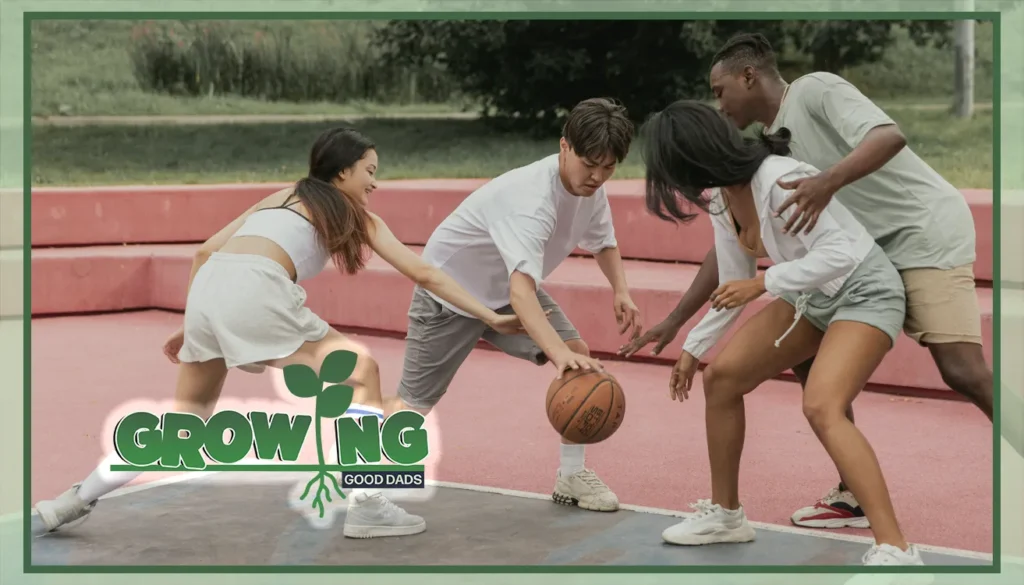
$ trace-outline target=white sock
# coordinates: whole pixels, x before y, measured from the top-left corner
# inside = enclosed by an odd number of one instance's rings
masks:
[[[562,443],[560,446],[560,462],[559,475],[565,477],[579,472],[584,469],[585,453],[585,445],[571,445]]]
[[[379,408],[352,403],[342,417],[357,418],[368,415],[376,415],[382,423],[384,419],[383,410]],[[350,506],[352,502],[360,502],[371,496],[378,494],[383,491],[379,488],[351,488],[350,496]],[[382,464],[387,460],[383,457]]]
[[[124,461],[115,452],[107,456],[103,461],[86,479],[79,488],[78,496],[87,503],[91,502],[125,485],[140,475],[143,472],[129,471],[110,471],[111,465],[123,465]]]

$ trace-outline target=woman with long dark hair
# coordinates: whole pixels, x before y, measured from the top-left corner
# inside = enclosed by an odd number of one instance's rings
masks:
[[[356,353],[356,369],[346,383],[354,388],[351,410],[374,413],[384,418],[378,365],[365,346],[340,334],[305,306],[306,293],[298,283],[318,275],[332,260],[338,269],[349,275],[362,270],[371,250],[417,284],[473,315],[499,332],[514,334],[524,331],[515,315],[500,315],[480,303],[443,272],[422,261],[420,257],[399,241],[380,218],[366,209],[375,186],[378,160],[375,144],[352,129],[336,128],[322,132],[311,148],[308,174],[293,186],[277,192],[260,201],[205,242],[196,253],[190,277],[183,325],[163,345],[168,359],[180,365],[175,396],[175,412],[191,412],[206,419],[211,416],[230,368],[253,372],[304,363],[318,372],[325,357],[338,349]],[[110,465],[123,462],[113,453],[87,479],[53,500],[39,502],[36,507],[45,530],[51,531],[88,516],[99,498],[137,477],[139,472],[110,472]],[[426,529],[423,518],[406,513],[376,490],[352,490],[343,534],[359,538],[416,534]]]
[[[738,477],[745,430],[744,396],[762,383],[816,355],[803,397],[803,412],[816,435],[838,467],[869,518],[876,542],[863,558],[866,565],[922,565],[918,550],[907,543],[897,521],[878,461],[866,438],[843,414],[900,335],[905,315],[905,293],[900,275],[868,233],[838,201],[833,199],[809,233],[783,233],[791,208],[780,215],[775,211],[790,193],[776,182],[817,174],[819,170],[789,157],[789,131],[747,139],[719,112],[700,102],[679,101],[653,116],[645,125],[642,145],[646,171],[646,204],[649,211],[664,220],[687,222],[697,217],[680,209],[681,200],[712,216],[721,285],[711,296],[712,308],[688,336],[670,382],[671,399],[686,400],[699,362],[737,320],[745,305],[766,293],[777,298],[742,325],[703,372],[706,405],[706,429],[712,479],[711,499],[693,505],[697,513],[663,532],[664,540],[683,545],[752,541],[755,537],[740,502]],[[769,257],[774,264],[764,272],[757,271],[757,258]]]

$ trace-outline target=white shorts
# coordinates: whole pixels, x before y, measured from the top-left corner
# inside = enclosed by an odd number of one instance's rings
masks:
[[[322,340],[328,333],[331,326],[305,306],[306,291],[291,280],[287,272],[280,264],[263,256],[244,254],[214,253],[195,275],[187,300],[184,321],[184,343],[177,357],[183,362],[199,362],[223,358],[227,367],[258,373],[266,368],[258,362],[284,358],[294,353],[303,343]]]

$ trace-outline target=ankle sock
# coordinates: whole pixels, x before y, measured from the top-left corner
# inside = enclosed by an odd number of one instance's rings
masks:
[[[85,480],[80,487],[78,493],[79,497],[87,503],[91,502],[125,485],[139,476],[143,472],[131,471],[111,471],[109,466],[125,463],[116,453],[110,453],[100,464]]]
[[[564,477],[580,472],[584,469],[585,455],[585,445],[569,445],[564,443],[560,445],[560,461],[559,474]]]
[[[343,417],[358,418],[369,415],[376,415],[381,422],[383,422],[384,416],[381,408],[353,403],[343,415]],[[362,501],[366,498],[383,492],[378,488],[350,488],[350,492],[347,496],[349,499],[350,506],[353,502],[358,502]],[[386,458],[382,456],[381,464],[391,463]]]

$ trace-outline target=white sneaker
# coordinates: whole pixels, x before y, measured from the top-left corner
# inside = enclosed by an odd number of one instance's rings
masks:
[[[70,528],[84,521],[95,507],[97,501],[86,503],[78,495],[78,491],[81,485],[79,482],[53,500],[44,500],[37,503],[35,508],[47,533],[55,531],[62,527]]]
[[[392,536],[403,536],[421,533],[426,529],[425,521],[422,517],[410,514],[389,500],[381,493],[369,495],[359,493],[348,497],[349,502],[343,532],[346,537],[355,538],[370,538]]]
[[[666,542],[679,545],[702,545],[720,543],[741,543],[753,541],[755,537],[755,532],[746,519],[742,506],[736,511],[727,510],[709,500],[700,500],[696,503],[690,505],[696,512],[689,515],[681,522],[664,530],[662,536]]]
[[[554,502],[564,505],[575,505],[581,508],[594,511],[615,511],[619,509],[619,502],[616,496],[592,470],[586,469],[564,477],[559,472],[552,496]]]
[[[919,550],[913,544],[905,551],[891,545],[873,545],[864,555],[862,559],[863,566],[924,566]],[[934,581],[934,576],[929,574],[912,573],[908,574],[884,574],[875,573],[858,575],[846,582],[846,585],[928,585]]]

